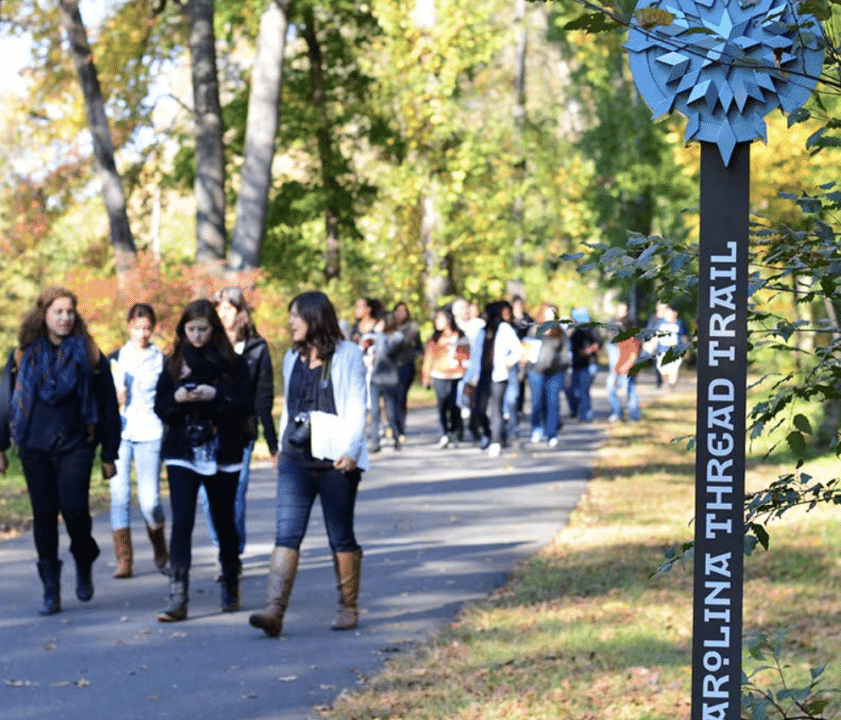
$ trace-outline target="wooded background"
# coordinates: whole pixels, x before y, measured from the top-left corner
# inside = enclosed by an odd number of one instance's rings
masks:
[[[0,107],[0,280],[3,296],[0,344],[11,347],[20,317],[45,283],[65,283],[80,291],[81,308],[105,349],[122,343],[124,310],[134,301],[149,300],[161,313],[165,334],[189,298],[235,282],[252,288],[259,329],[277,345],[285,341],[285,303],[301,289],[324,288],[347,318],[356,296],[378,296],[388,306],[405,299],[416,317],[425,322],[436,304],[460,294],[482,303],[518,290],[532,307],[547,299],[563,309],[587,304],[597,319],[607,319],[611,301],[621,297],[644,320],[661,292],[642,276],[607,274],[597,267],[582,274],[564,257],[599,242],[626,256],[628,232],[667,238],[676,247],[689,246],[696,232],[698,148],[683,146],[683,118],[655,124],[635,89],[623,51],[624,27],[595,34],[566,27],[583,13],[574,0],[544,3],[521,0],[329,0],[108,0],[96,25],[84,25],[86,4],[71,0],[5,0],[0,7],[0,33],[31,37],[31,55],[22,71],[25,91],[4,93]],[[805,143],[817,126],[806,122],[789,127],[777,112],[769,118],[769,147],[753,146],[752,202],[771,227],[808,227],[793,196],[831,180],[834,169],[825,153],[812,157]],[[673,288],[671,300],[691,323],[696,301],[692,286]],[[794,316],[813,313],[809,306],[777,297]],[[612,8],[630,18],[631,3]]]

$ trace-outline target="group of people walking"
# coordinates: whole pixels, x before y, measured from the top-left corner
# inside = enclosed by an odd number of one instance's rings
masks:
[[[371,453],[380,450],[380,397],[383,401],[395,448],[404,441],[408,394],[420,358],[421,383],[435,392],[442,450],[470,438],[494,457],[516,436],[529,388],[531,441],[556,447],[561,426],[560,394],[564,391],[571,415],[585,422],[593,417],[590,392],[603,342],[586,308],[573,308],[570,322],[561,320],[557,306],[543,302],[532,319],[520,297],[488,303],[481,313],[462,298],[434,310],[432,334],[425,344],[405,302],[386,314],[377,300],[360,299],[352,328],[341,322],[328,296],[315,290],[297,295],[287,307],[292,345],[283,359],[283,407],[277,432],[272,417],[275,386],[268,344],[257,331],[241,288],[229,287],[184,306],[167,356],[152,341],[157,322],[155,310],[145,302],[133,305],[127,313],[127,343],[109,357],[98,348],[78,310],[77,296],[63,287],[46,288],[20,324],[17,346],[10,354],[0,379],[0,473],[6,473],[10,445],[17,449],[32,506],[38,574],[43,584],[43,616],[61,611],[58,516],[64,520],[76,569],[75,596],[89,602],[94,594],[92,566],[101,552],[93,536],[88,494],[95,451],[99,446],[103,477],[109,481],[116,578],[130,578],[135,570],[131,529],[131,471],[134,466],[138,498],[157,569],[169,578],[169,599],[157,620],[173,623],[187,618],[196,503],[201,498],[210,537],[218,549],[222,612],[240,610],[241,555],[246,543],[245,519],[250,460],[260,426],[277,473],[275,541],[271,555],[265,609],[250,616],[249,623],[272,637],[279,636],[297,571],[299,551],[316,497],[320,497],[339,592],[334,630],[356,628],[362,554],[353,529],[357,490]],[[644,349],[636,338],[622,333],[633,324],[620,304],[607,346],[609,368],[607,386],[613,420],[624,417],[618,391],[626,392],[629,420],[640,418],[632,370]],[[159,486],[162,465],[166,467],[171,507],[171,527],[168,543]],[[669,349],[682,340],[675,314],[664,311]],[[658,360],[658,367],[671,383],[675,367]]]
[[[99,350],[78,310],[77,296],[63,287],[45,289],[20,325],[17,347],[11,352],[0,379],[0,474],[9,468],[7,452],[13,443],[18,453],[32,506],[38,572],[43,585],[42,616],[61,611],[61,571],[58,516],[64,518],[76,571],[75,594],[80,601],[89,602],[94,594],[92,566],[101,552],[92,534],[89,492],[95,450],[99,446],[103,476],[110,481],[112,529],[118,579],[133,575],[133,550],[130,528],[131,468],[134,464],[140,508],[153,549],[155,566],[169,578],[169,601],[157,618],[164,623],[187,618],[194,523],[198,494],[203,492],[209,528],[219,548],[222,612],[239,610],[240,555],[245,543],[245,502],[250,458],[259,423],[278,471],[275,546],[271,558],[265,611],[250,615],[250,625],[278,637],[296,573],[298,553],[316,496],[320,495],[337,577],[338,607],[333,629],[355,628],[362,553],[352,528],[356,495],[361,474],[368,466],[365,438],[367,388],[362,353],[354,343],[345,340],[333,305],[323,292],[300,293],[289,305],[289,322],[293,345],[284,358],[284,405],[278,435],[272,419],[274,384],[268,347],[255,328],[240,288],[225,288],[213,299],[196,299],[184,307],[167,357],[151,341],[157,317],[149,304],[134,304],[127,314],[128,341],[110,359]],[[314,451],[308,440],[317,415],[332,415],[340,427],[329,454]],[[166,466],[171,506],[171,533],[167,544],[159,487],[161,464]]]

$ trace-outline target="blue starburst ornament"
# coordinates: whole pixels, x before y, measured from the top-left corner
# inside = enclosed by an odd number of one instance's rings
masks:
[[[686,139],[716,143],[724,163],[728,165],[736,144],[761,138],[767,143],[767,132],[764,116],[778,106],[787,114],[802,106],[809,97],[822,68],[825,44],[821,26],[814,17],[798,12],[792,0],[639,0],[626,45],[636,86],[657,119],[675,110],[687,117]]]

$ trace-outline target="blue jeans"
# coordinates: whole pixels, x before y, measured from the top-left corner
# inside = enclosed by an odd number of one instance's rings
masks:
[[[591,420],[593,415],[591,404],[590,389],[593,378],[595,374],[591,369],[592,365],[584,368],[576,368],[572,369],[570,383],[566,390],[571,416],[577,417],[582,420]]]
[[[118,457],[116,461],[116,475],[110,479],[110,493],[111,497],[110,520],[113,531],[130,527],[131,485],[131,464],[133,459],[135,468],[138,499],[142,516],[149,527],[155,527],[165,520],[160,498],[161,439],[144,442],[136,442],[123,439],[120,444]]]
[[[399,426],[398,409],[398,395],[399,389],[397,385],[382,385],[372,382],[370,388],[371,408],[370,406],[371,422],[370,433],[372,443],[379,447],[379,430],[381,418],[380,397],[384,399],[386,417],[392,432],[395,441],[403,434],[403,428]]]
[[[242,466],[237,485],[234,509],[234,521],[239,541],[239,554],[243,553],[246,543],[246,526],[245,522],[246,508],[246,498],[249,480],[250,462],[254,445],[253,440],[244,448]],[[214,526],[206,491],[203,484],[199,490],[199,497],[202,503],[208,534],[214,546],[219,547],[218,535]]]
[[[613,413],[621,418],[623,414],[622,406],[618,396],[618,391],[624,392],[627,398],[628,416],[630,420],[635,421],[640,419],[641,415],[639,402],[636,390],[636,376],[622,375],[611,372],[606,382],[608,397]]]
[[[560,425],[560,392],[563,387],[565,378],[565,371],[546,375],[538,372],[528,372],[528,379],[532,401],[531,420],[531,426],[532,432],[538,429],[542,429],[544,438],[548,440],[556,436]]]
[[[316,496],[320,497],[327,535],[332,552],[353,552],[359,549],[353,528],[356,495],[361,476],[360,470],[344,473],[331,467],[314,468],[279,457],[276,508],[276,546],[298,550],[303,540]]]
[[[508,382],[503,400],[503,406],[502,410],[503,418],[507,418],[505,425],[505,434],[509,439],[517,437],[518,417],[517,403],[519,392],[519,373],[518,366],[516,365],[509,370]]]

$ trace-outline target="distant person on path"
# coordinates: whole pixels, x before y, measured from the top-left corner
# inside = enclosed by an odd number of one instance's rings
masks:
[[[394,448],[399,450],[401,446],[400,438],[404,435],[404,429],[400,424],[400,416],[398,412],[399,382],[399,371],[397,361],[404,339],[402,333],[397,330],[397,324],[393,313],[386,313],[375,325],[373,336],[372,356],[370,380],[370,405],[371,421],[370,432],[370,452],[379,452],[381,448],[380,426],[381,414],[381,397],[385,408],[385,414],[392,433]]]
[[[401,301],[396,304],[393,311],[398,331],[402,334],[403,340],[396,361],[398,372],[398,394],[397,401],[398,423],[405,435],[406,429],[406,422],[408,414],[408,396],[410,388],[415,378],[417,361],[423,354],[424,350],[418,325],[411,317],[407,304]],[[404,438],[400,438],[402,443]]]
[[[580,327],[591,322],[589,312],[585,306],[571,310],[571,318],[575,324],[570,337],[571,367],[571,376],[566,391],[571,417],[577,417],[582,421],[590,421],[593,416],[591,397],[591,386],[595,374],[593,366],[597,366],[597,359],[602,341],[595,329],[588,327]]]
[[[457,326],[452,312],[444,307],[438,307],[433,318],[434,331],[425,349],[421,373],[423,387],[432,387],[435,393],[441,432],[438,447],[442,449],[463,439],[463,427],[460,409],[457,403],[458,382],[463,378],[470,355],[470,344],[463,332]]]
[[[251,317],[250,308],[240,287],[232,286],[219,291],[215,297],[217,312],[226,334],[236,353],[246,360],[256,414],[249,419],[249,429],[251,436],[244,449],[235,502],[234,518],[239,544],[239,554],[243,554],[246,543],[246,502],[249,480],[251,459],[258,429],[257,420],[263,429],[263,435],[269,450],[273,463],[276,464],[278,445],[272,412],[274,400],[274,380],[272,362],[267,342],[258,332]],[[219,548],[218,534],[215,529],[205,487],[201,486],[199,493],[203,507],[209,535],[214,545]]]
[[[674,389],[677,383],[679,370],[682,363],[682,357],[678,357],[672,360],[666,361],[666,354],[670,350],[686,343],[688,339],[688,333],[685,325],[676,312],[672,307],[666,306],[656,328],[658,335],[657,339],[658,343],[656,361],[658,371],[670,390]]]
[[[484,319],[472,314],[473,305],[463,298],[457,298],[451,303],[451,308],[457,327],[465,334],[472,348],[478,333],[485,325]],[[457,402],[460,408],[462,423],[468,426],[475,441],[480,441],[481,437],[476,423],[471,421],[473,407],[475,400],[474,396],[475,384],[468,386],[463,378],[458,385],[457,396]]]
[[[234,510],[238,480],[243,465],[244,449],[251,439],[246,420],[254,413],[254,403],[247,363],[232,347],[213,303],[207,299],[198,299],[186,305],[178,324],[172,352],[167,359],[156,389],[155,411],[166,425],[161,454],[167,467],[172,513],[172,530],[170,546],[170,592],[168,605],[157,617],[162,623],[186,620],[196,503],[200,486],[205,486],[215,529],[218,533],[222,571],[221,611],[232,612],[239,610],[239,540],[234,520]]]
[[[519,295],[514,295],[511,300],[512,310],[512,319],[511,323],[518,337],[521,341],[525,339],[534,321],[531,315],[527,312],[524,299]],[[518,373],[516,398],[515,403],[517,415],[522,416],[524,408],[525,394],[525,390],[527,379],[525,369],[522,362]]]
[[[531,411],[531,443],[546,441],[550,447],[556,447],[558,443],[558,433],[563,424],[560,418],[560,394],[564,387],[567,372],[570,363],[569,352],[569,344],[565,331],[557,322],[557,307],[544,302],[537,314],[535,322],[530,330],[527,345],[533,353],[533,361],[528,363],[528,379],[532,404]]]
[[[470,351],[470,363],[464,379],[466,383],[475,383],[471,423],[474,434],[481,436],[480,447],[488,450],[488,456],[495,457],[500,455],[503,441],[503,402],[511,367],[517,364],[522,354],[522,346],[511,325],[503,320],[503,313],[507,301],[496,301],[485,306],[485,325],[478,333]]]
[[[101,443],[102,474],[105,479],[113,478],[120,441],[119,407],[109,362],[97,347],[77,309],[77,297],[66,288],[52,287],[44,290],[23,320],[18,333],[18,348],[11,353],[0,380],[0,473],[6,473],[8,462],[5,452],[13,441],[18,450],[32,507],[34,540],[38,556],[37,568],[44,587],[42,616],[61,612],[60,581],[62,562],[59,558],[58,514],[62,515],[71,542],[70,547],[76,566],[76,596],[85,603],[93,597],[92,564],[101,552],[93,536],[89,502],[90,477],[96,446]]]
[[[110,481],[111,508],[110,517],[117,568],[114,574],[114,578],[129,578],[133,572],[133,550],[130,521],[131,499],[131,467],[134,462],[139,505],[153,549],[154,561],[158,570],[164,572],[168,562],[168,555],[164,524],[165,519],[160,497],[161,447],[163,424],[154,411],[155,392],[164,362],[163,353],[150,341],[157,321],[154,309],[146,303],[137,303],[130,308],[127,318],[129,340],[113,357],[111,365],[121,411],[122,434],[116,466],[117,471]]]
[[[281,440],[278,467],[275,546],[271,558],[267,589],[267,605],[263,612],[251,614],[249,623],[274,638],[282,633],[283,619],[297,572],[299,552],[316,496],[320,496],[330,547],[332,551],[338,591],[337,614],[331,626],[334,630],[354,629],[358,622],[357,601],[360,583],[362,552],[354,532],[355,501],[362,472],[369,467],[365,440],[366,410],[365,371],[361,352],[355,344],[343,339],[333,305],[323,292],[311,291],[297,296],[289,306],[290,333],[293,345],[284,358],[284,406],[279,428]],[[333,450],[324,460],[313,456],[312,444],[316,439],[311,426],[311,415],[313,411],[338,416],[337,427],[317,437],[319,445],[330,439]]]
[[[642,342],[633,336],[617,342],[608,343],[608,354],[609,372],[606,384],[607,393],[612,412],[608,419],[611,423],[624,419],[623,408],[618,393],[623,392],[627,399],[628,420],[637,421],[641,417],[639,401],[636,390],[636,375],[630,372],[640,356]],[[635,326],[635,321],[627,315],[627,305],[620,304],[617,309],[617,334]]]

